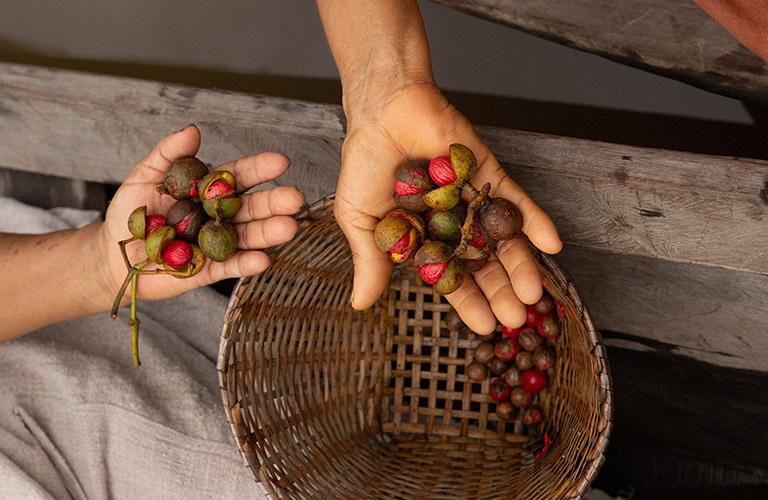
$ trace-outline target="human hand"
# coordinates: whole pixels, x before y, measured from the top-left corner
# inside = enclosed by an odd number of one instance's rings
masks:
[[[166,275],[139,276],[138,298],[152,300],[166,299],[224,279],[257,274],[265,270],[270,264],[268,256],[260,250],[291,240],[299,228],[292,215],[300,209],[305,200],[304,195],[292,187],[285,186],[241,195],[250,188],[281,176],[289,164],[289,160],[279,153],[263,153],[227,163],[214,168],[228,170],[234,174],[238,191],[244,203],[232,220],[238,236],[238,251],[226,261],[216,263],[209,258],[202,270],[191,278],[181,279]],[[167,195],[160,195],[155,188],[162,183],[165,169],[176,159],[197,154],[201,139],[199,130],[193,125],[165,137],[155,147],[151,153],[133,168],[111,201],[97,239],[104,269],[102,286],[111,303],[126,277],[127,270],[117,242],[131,238],[127,225],[128,217],[135,208],[146,205],[148,214],[164,214],[176,200]],[[131,263],[136,264],[146,258],[143,240],[127,244],[126,251]],[[128,302],[128,297],[123,297],[122,305]]]
[[[360,310],[372,305],[385,290],[393,268],[389,257],[374,245],[374,229],[379,220],[396,206],[392,197],[394,186],[393,174],[398,165],[407,159],[427,159],[446,154],[450,144],[459,143],[468,147],[476,156],[479,167],[471,182],[476,189],[489,182],[492,196],[506,198],[517,205],[523,216],[523,231],[534,245],[543,252],[553,254],[560,251],[562,244],[552,221],[515,182],[508,177],[486,145],[480,140],[469,121],[447,101],[436,86],[430,82],[417,82],[380,95],[381,99],[369,96],[366,100],[354,101],[348,98],[345,107],[348,117],[348,133],[342,149],[342,165],[336,194],[335,215],[351,246],[355,271],[352,306]],[[535,303],[542,295],[542,282],[535,262],[523,237],[500,242],[493,257],[456,291],[446,296],[469,328],[480,334],[490,333],[499,322],[509,327],[523,325],[526,316],[525,305]]]

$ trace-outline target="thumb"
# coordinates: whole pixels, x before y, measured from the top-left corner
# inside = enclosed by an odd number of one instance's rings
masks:
[[[353,294],[351,304],[354,309],[363,310],[373,305],[385,291],[389,283],[393,265],[389,256],[378,249],[374,241],[374,229],[378,220],[374,217],[368,215],[361,218],[367,222],[363,224],[352,223],[343,205],[335,205],[335,216],[350,245],[353,258],[354,271]]]
[[[149,176],[156,176],[158,172],[162,175],[172,162],[180,158],[195,155],[200,147],[201,137],[199,129],[195,125],[191,124],[181,130],[166,136],[157,143],[153,149],[144,159],[140,161],[129,175],[129,177],[138,176],[145,178]]]

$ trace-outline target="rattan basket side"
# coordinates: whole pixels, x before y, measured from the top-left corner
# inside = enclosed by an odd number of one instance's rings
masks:
[[[370,310],[354,311],[349,304],[353,273],[350,249],[333,216],[333,198],[329,196],[298,216],[301,229],[294,240],[271,250],[272,267],[260,275],[239,280],[227,308],[218,361],[219,379],[226,415],[243,458],[257,481],[262,481],[274,498],[477,499],[578,499],[584,495],[603,462],[612,422],[611,381],[604,347],[576,287],[565,271],[549,256],[534,252],[547,289],[564,307],[563,331],[555,346],[558,354],[550,385],[539,397],[548,419],[540,432],[526,433],[520,421],[505,423],[498,420],[487,392],[488,381],[473,383],[462,373],[478,340],[471,332],[448,329],[443,318],[451,306],[406,265],[395,269],[388,292]],[[539,457],[545,433],[553,439],[552,448]]]

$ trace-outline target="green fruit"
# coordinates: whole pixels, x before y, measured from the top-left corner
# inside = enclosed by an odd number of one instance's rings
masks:
[[[136,208],[130,215],[128,221],[128,226],[129,230],[133,236],[139,239],[145,239],[146,223],[146,205]]]
[[[225,260],[232,256],[235,252],[237,247],[237,235],[233,225],[227,222],[211,220],[205,223],[200,230],[198,237],[198,244],[203,254],[215,261],[220,262]]]
[[[146,238],[145,245],[145,252],[150,261],[160,264],[162,263],[162,251],[167,244],[175,238],[175,231],[173,227],[169,226],[164,226],[154,231]]]
[[[446,210],[452,208],[460,202],[461,186],[456,184],[451,184],[429,191],[424,198],[424,203],[429,207],[435,209],[441,209]]]
[[[446,210],[432,210],[428,216],[428,230],[431,237],[444,242],[458,242],[461,238],[461,228],[465,222],[466,214],[466,210],[462,203]]]
[[[452,166],[457,179],[457,183],[462,183],[470,180],[477,170],[477,164],[476,157],[469,148],[460,144],[452,144],[449,148],[451,163]]]

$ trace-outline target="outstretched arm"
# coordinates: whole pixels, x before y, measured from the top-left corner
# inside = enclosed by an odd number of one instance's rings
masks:
[[[127,271],[117,242],[131,237],[126,224],[129,216],[136,207],[147,205],[148,213],[164,213],[175,200],[159,194],[155,188],[162,183],[164,171],[173,160],[196,154],[200,145],[200,133],[196,127],[190,126],[161,140],[149,155],[136,165],[114,196],[103,223],[93,224],[77,230],[68,230],[40,235],[0,234],[0,326],[0,342],[9,340],[49,324],[110,310]],[[139,298],[154,300],[169,298],[222,279],[257,274],[269,266],[269,259],[260,249],[288,241],[298,230],[296,222],[290,215],[296,213],[304,202],[304,196],[292,187],[281,187],[271,190],[242,195],[244,204],[233,219],[238,235],[238,252],[229,260],[222,262],[208,262],[200,273],[189,279],[179,279],[169,276],[141,276],[137,289]],[[234,173],[239,190],[243,191],[281,175],[289,165],[288,158],[276,153],[265,153],[245,158],[219,166]],[[126,246],[133,264],[144,259],[143,242],[137,241]]]
[[[406,159],[427,159],[446,154],[450,143],[460,143],[470,148],[477,158],[479,168],[472,182],[476,188],[491,182],[491,195],[509,199],[519,207],[524,217],[523,231],[538,248],[547,253],[557,253],[562,246],[553,222],[505,173],[491,152],[476,134],[470,122],[445,99],[433,80],[428,43],[416,0],[317,0],[320,14],[340,75],[343,91],[343,105],[348,123],[347,134],[342,151],[342,165],[337,189],[335,214],[351,245],[355,268],[353,307],[363,309],[374,303],[387,286],[392,268],[389,258],[375,247],[373,233],[378,220],[395,207],[392,196],[394,186],[393,171]],[[517,238],[500,244],[497,249],[498,259],[493,259],[455,292],[447,296],[470,329],[482,334],[491,332],[499,322],[515,328],[525,321],[525,304],[535,302],[542,294],[542,283],[532,256],[523,240]]]

